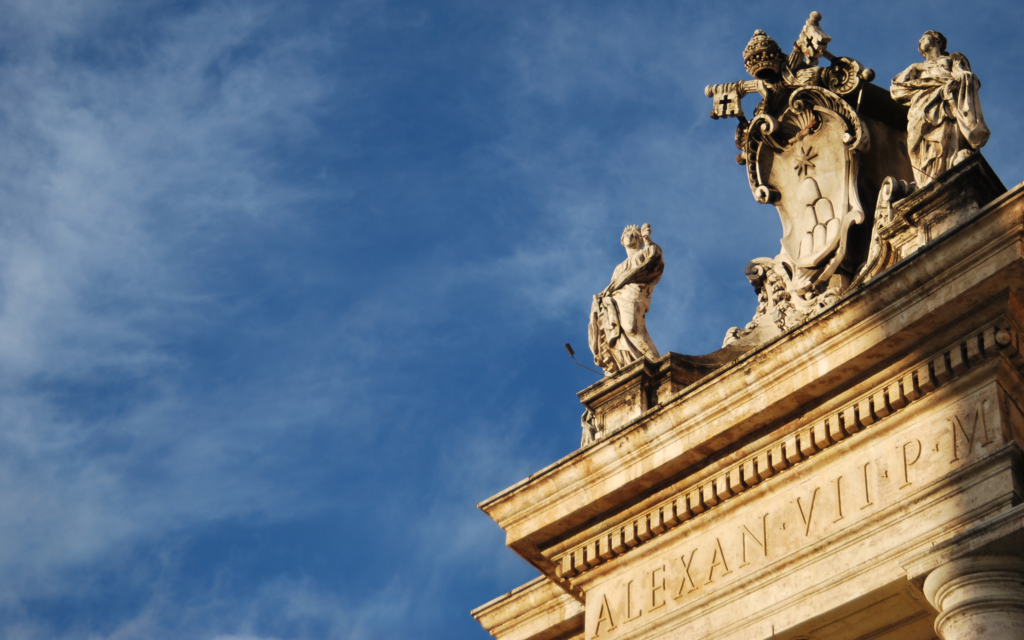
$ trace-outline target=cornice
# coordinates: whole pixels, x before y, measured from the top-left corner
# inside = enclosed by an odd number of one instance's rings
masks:
[[[583,605],[545,577],[541,576],[471,611],[471,615],[493,636],[502,640],[553,640],[577,630],[582,631],[584,610]]]
[[[941,386],[996,357],[1005,349],[1012,359],[1019,355],[1020,336],[1015,330],[992,325],[948,346],[929,359],[876,386],[842,408],[812,422],[758,450],[743,459],[689,485],[634,519],[611,526],[569,551],[551,558],[557,564],[556,575],[561,579],[568,579],[585,573],[652,540],[685,522],[700,518],[744,492],[768,480],[782,475],[841,441],[859,436],[888,417],[902,412]]]
[[[670,400],[652,408],[611,436],[572,454],[479,505],[508,532],[508,545],[545,572],[553,575],[555,567],[540,551],[541,543],[641,494],[645,489],[719,451],[723,447],[795,411],[810,398],[818,397],[871,369],[878,361],[928,335],[936,324],[946,324],[1009,287],[1021,277],[1021,197],[1024,185],[1020,185],[997,199],[960,228],[954,229],[887,271],[825,313],[679,392]],[[802,443],[797,437],[794,452]]]

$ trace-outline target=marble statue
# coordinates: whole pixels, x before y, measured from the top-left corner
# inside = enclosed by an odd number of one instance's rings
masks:
[[[651,227],[645,223],[641,229],[632,224],[624,229],[621,240],[628,258],[615,268],[609,285],[593,298],[589,327],[589,343],[596,364],[604,370],[606,376],[611,376],[630,363],[642,357],[657,359],[660,355],[646,328],[645,315],[649,308],[652,293],[664,270],[661,248],[650,239]]]
[[[908,141],[909,153],[917,186],[923,187],[979,149],[987,142],[990,132],[985,123],[978,94],[981,83],[971,69],[967,58],[959,53],[950,54],[945,50],[947,40],[940,32],[928,31],[919,40],[919,51],[926,60],[912,65],[893,79],[890,92],[893,98],[901,103],[909,105]]]

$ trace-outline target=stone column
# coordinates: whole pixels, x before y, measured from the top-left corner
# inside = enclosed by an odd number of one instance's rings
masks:
[[[984,556],[962,558],[950,561],[931,572],[924,583],[924,591],[928,601],[940,612],[935,622],[935,629],[941,640],[1001,640],[1013,638],[1024,638],[1024,559],[1010,556]]]

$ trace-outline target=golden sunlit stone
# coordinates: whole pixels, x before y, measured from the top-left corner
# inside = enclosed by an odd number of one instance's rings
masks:
[[[807,222],[807,253],[797,237],[789,256],[753,261],[747,272],[761,298],[752,324],[729,335],[723,350],[704,356],[667,355],[638,359],[581,392],[592,436],[584,447],[479,505],[507,534],[507,545],[543,575],[472,612],[487,631],[500,640],[638,639],[947,640],[1024,638],[1024,302],[1024,183],[1007,191],[980,154],[968,155],[925,186],[913,184],[906,154],[896,155],[907,134],[891,116],[872,116],[895,104],[883,91],[873,105],[849,100],[829,87],[830,78],[807,65],[819,56],[833,61],[818,16],[812,15],[781,74],[795,84],[765,89],[815,97],[793,111],[758,108],[765,126],[759,147],[747,157],[764,170],[750,177],[754,195]],[[828,224],[854,214],[866,240],[842,251]],[[848,189],[868,191],[857,170],[875,175],[871,197],[854,203]],[[745,90],[736,84],[709,86],[708,96],[740,96]],[[867,73],[841,86],[871,92]]]

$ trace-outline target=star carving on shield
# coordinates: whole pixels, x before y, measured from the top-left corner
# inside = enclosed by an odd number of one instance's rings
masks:
[[[804,176],[808,174],[809,170],[815,167],[813,161],[817,156],[812,147],[805,148],[801,146],[799,150],[795,155],[793,168],[799,175]]]

